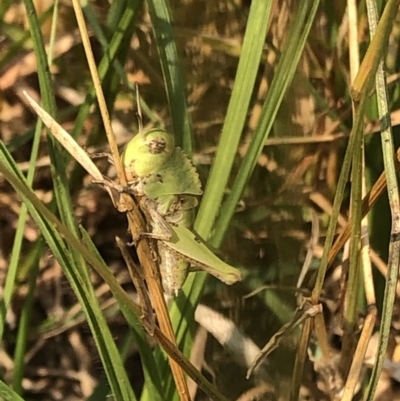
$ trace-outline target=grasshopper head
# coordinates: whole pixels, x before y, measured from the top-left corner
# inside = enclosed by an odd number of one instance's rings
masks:
[[[142,178],[159,170],[160,166],[168,160],[174,152],[175,146],[174,139],[172,135],[165,131],[160,129],[154,129],[138,133],[128,144],[122,155],[122,160],[128,182],[133,181],[138,178]]]

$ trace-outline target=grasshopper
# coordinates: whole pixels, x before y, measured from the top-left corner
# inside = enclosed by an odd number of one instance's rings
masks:
[[[189,158],[180,148],[175,146],[173,135],[161,129],[153,129],[145,132],[140,127],[139,132],[128,144],[121,157],[126,176],[131,189],[137,198],[151,228],[151,232],[145,234],[156,239],[160,270],[164,291],[170,295],[176,295],[186,279],[189,271],[204,270],[227,284],[233,284],[242,278],[239,270],[225,263],[214,254],[200,237],[192,231],[195,208],[198,203],[197,196],[202,194],[201,185],[197,171]]]
[[[86,153],[57,123],[54,119],[26,94],[29,102],[55,136],[69,153],[90,173],[96,182],[104,186],[119,212],[125,212],[129,206],[124,201],[127,192],[135,195],[150,227],[151,233],[145,234],[155,239],[164,291],[171,295],[176,295],[186,279],[188,271],[205,270],[227,284],[232,284],[241,279],[240,271],[220,260],[192,230],[195,208],[198,203],[197,196],[202,194],[201,186],[197,171],[185,153],[175,145],[173,137],[165,131],[157,129],[145,131],[140,127],[139,132],[128,144],[125,151],[121,157],[130,187],[126,188],[104,177]]]

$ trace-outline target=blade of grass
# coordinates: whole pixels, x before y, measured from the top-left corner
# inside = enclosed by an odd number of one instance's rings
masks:
[[[349,371],[356,358],[354,353],[356,349],[356,331],[358,331],[358,314],[365,306],[363,300],[365,290],[363,277],[370,265],[369,254],[368,250],[369,246],[369,238],[368,219],[362,219],[361,200],[366,191],[365,176],[364,136],[362,132],[359,135],[359,142],[356,143],[352,158],[350,212],[353,222],[349,244],[349,255],[348,270],[344,269],[344,275],[347,275],[347,286],[344,304],[344,323],[342,341],[342,351],[340,355],[339,367],[343,377],[349,378]],[[347,13],[349,20],[349,41],[350,63],[350,80],[353,81],[359,69],[360,61],[358,35],[357,12],[357,7],[354,1],[348,1]],[[358,105],[353,102],[352,105],[353,114],[356,114]],[[361,256],[362,254],[368,256],[362,260]]]
[[[97,98],[111,153],[119,182],[122,186],[126,186],[127,182],[111,125],[110,119],[92,51],[82,10],[78,0],[73,0],[74,11],[76,16],[92,78],[96,91]],[[167,308],[158,272],[151,254],[149,246],[146,240],[141,241],[137,249],[140,262],[145,267],[144,270],[145,277],[161,329],[171,342],[176,344],[176,340]],[[170,366],[177,389],[182,400],[189,400],[189,392],[183,371],[178,363],[174,359],[169,358]],[[131,205],[127,213],[128,221],[131,232],[135,237],[144,232],[144,225],[137,209],[135,211],[132,200],[127,194],[122,194]]]
[[[22,310],[21,317],[18,324],[18,331],[14,355],[14,366],[12,382],[12,388],[19,394],[23,393],[22,381],[24,377],[25,369],[25,353],[28,343],[28,338],[31,332],[31,321],[30,321],[32,309],[35,303],[34,302],[36,282],[39,271],[39,263],[41,254],[37,253],[33,265],[35,269],[31,269],[28,279],[28,291],[24,300],[24,304]],[[39,250],[43,250],[43,242],[42,237],[37,246]],[[23,207],[26,211],[26,207],[24,204]]]
[[[4,331],[4,326],[6,322],[6,314],[9,307],[15,286],[15,282],[17,275],[18,267],[20,263],[22,244],[27,214],[27,210],[25,205],[22,205],[19,217],[12,250],[4,288],[3,298],[1,302],[0,317],[0,339],[2,339]],[[42,124],[40,121],[36,126],[30,161],[30,166],[28,172],[27,178],[29,185],[32,185],[34,176],[40,140],[40,135],[42,128]]]
[[[19,396],[17,392],[14,391],[14,390],[1,380],[0,381],[0,399],[4,400],[21,401],[25,401],[24,399]]]
[[[296,355],[295,366],[294,365],[293,375],[290,394],[290,401],[298,401],[303,374],[305,362],[308,355],[309,342],[311,337],[313,323],[311,319],[307,319],[305,323],[302,328],[302,332],[299,343]]]
[[[66,275],[84,310],[106,372],[113,393],[117,399],[126,400],[132,400],[136,399],[131,387],[115,343],[107,325],[93,290],[87,270],[83,271],[81,264],[75,264],[72,253],[65,245],[59,232],[67,233],[70,244],[74,242],[80,244],[80,240],[55,218],[52,214],[37,198],[26,185],[24,177],[20,174],[11,157],[0,141],[0,152],[3,156],[0,160],[0,170],[22,198],[43,235]],[[62,230],[57,229],[62,226]]]
[[[53,6],[50,8],[53,8],[52,19],[51,31],[50,35],[49,52],[48,63],[50,66],[53,62],[53,57],[56,38],[56,33],[57,29],[59,5],[59,0],[55,0]]]
[[[180,58],[174,36],[172,26],[172,18],[168,0],[147,0],[148,7],[158,51],[164,79],[173,127],[176,145],[182,147],[191,158],[193,151],[193,141],[192,126],[187,104],[186,98],[184,76]]]
[[[384,32],[383,36],[383,40],[380,44],[381,51],[376,51],[374,62],[379,61],[375,82],[378,103],[379,119],[381,126],[381,136],[384,164],[387,180],[388,194],[392,220],[391,234],[389,248],[388,273],[385,289],[383,303],[383,309],[384,314],[381,321],[377,354],[376,361],[373,368],[372,373],[366,394],[366,400],[372,400],[374,397],[385,358],[392,321],[393,310],[396,292],[396,283],[398,279],[398,275],[400,256],[400,225],[399,190],[397,181],[395,164],[393,159],[394,151],[393,139],[391,127],[390,115],[385,72],[382,59],[384,52],[387,48],[389,29],[394,21],[394,14],[399,6],[399,1],[392,1],[387,3],[378,27],[378,18],[375,1],[367,0],[367,11],[370,28],[370,34],[373,42],[378,33],[379,29]]]
[[[294,75],[297,64],[300,58],[319,5],[319,1],[299,3],[296,16],[294,23],[289,32],[287,42],[278,64],[275,75],[267,95],[260,118],[254,133],[253,139],[249,147],[238,174],[232,186],[232,190],[227,199],[221,208],[222,213],[219,216],[215,224],[216,229],[215,234],[212,239],[212,244],[218,248],[221,244],[240,197],[247,182],[256,164],[265,142],[268,136],[284,95]],[[298,355],[297,364],[297,368],[303,368],[305,353],[301,355]],[[200,220],[206,217],[199,214],[198,219]],[[208,233],[200,232],[206,238]],[[308,341],[304,337],[302,341]],[[302,372],[297,372],[298,376]]]
[[[363,153],[364,149],[363,142],[363,122],[364,114],[359,112],[358,105],[354,107],[355,114],[359,116],[358,121],[354,126],[358,128],[350,134],[355,136],[355,146],[352,154],[351,169],[351,205],[350,205],[352,220],[350,245],[347,288],[346,295],[346,307],[344,313],[344,329],[342,342],[343,348],[341,355],[340,365],[344,376],[347,376],[350,365],[353,358],[356,343],[355,332],[357,330],[358,316],[358,303],[360,292],[360,288],[363,288],[362,273],[360,266],[360,255],[361,233],[361,211],[363,160]],[[366,104],[363,101],[362,108]]]
[[[140,354],[145,380],[144,386],[148,389],[154,401],[163,401],[163,395],[162,380],[157,367],[152,349],[146,340],[146,336],[141,324],[140,325],[135,314],[136,324],[131,326],[136,345]],[[98,251],[86,231],[81,227],[81,231],[85,244],[88,248],[102,264],[105,271],[109,268],[107,266],[103,261]]]
[[[351,95],[354,101],[355,102],[359,102],[364,93],[369,93],[373,87],[375,75],[383,56],[383,55],[387,48],[385,45],[388,41],[389,36],[393,26],[393,22],[399,6],[399,0],[390,0],[386,3],[384,11],[377,27],[376,32],[372,38],[371,42],[364,57],[359,71],[353,83],[351,90]]]
[[[341,401],[349,401],[353,400],[355,390],[359,384],[360,380],[361,372],[364,366],[365,355],[369,345],[371,337],[373,333],[375,327],[377,316],[377,311],[376,307],[372,307],[365,319],[364,325],[360,336],[351,366],[342,395]]]
[[[312,295],[314,302],[318,302],[321,292],[326,272],[330,253],[336,229],[337,220],[340,210],[340,206],[342,202],[347,181],[349,175],[353,151],[356,143],[360,141],[359,135],[362,133],[363,123],[363,113],[361,110],[365,110],[366,99],[364,96],[359,105],[358,112],[355,117],[352,131],[350,135],[349,142],[347,147],[340,174],[333,204],[332,215],[329,222],[327,233],[324,245],[324,249],[317,275],[316,283],[315,283]]]
[[[24,0],[24,3],[31,33],[35,53],[37,61],[39,84],[43,100],[44,107],[54,115],[56,113],[55,100],[52,88],[52,82],[41,30],[35,8],[33,4],[32,0]],[[62,221],[74,235],[78,235],[78,231],[74,216],[67,177],[63,158],[59,157],[57,153],[58,146],[55,140],[52,136],[48,136],[49,153],[51,161],[50,167],[53,183],[55,199]],[[126,390],[122,389],[121,393],[119,384],[115,380],[113,368],[109,363],[108,351],[99,349],[105,368],[109,375],[113,388],[117,393],[125,394],[125,391],[128,397],[132,394],[132,390]],[[72,265],[77,267],[77,270],[87,274],[84,262],[81,255],[72,250],[69,254]],[[101,338],[99,338],[97,344],[101,347]],[[97,326],[92,327],[93,331]],[[110,334],[109,338],[112,338]]]
[[[25,301],[20,324],[18,329],[16,351],[14,357],[14,364],[13,387],[15,391],[21,394],[23,390],[22,385],[22,381],[24,374],[25,365],[24,360],[26,343],[26,339],[29,331],[29,321],[32,304],[31,302],[33,295],[37,276],[39,272],[38,264],[40,260],[36,259],[32,270],[29,276],[29,291],[27,299]],[[0,340],[2,339],[6,320],[6,316],[14,291],[18,269],[21,262],[21,255],[23,236],[25,229],[27,214],[27,208],[23,203],[19,217],[9,264],[0,311]],[[36,126],[32,147],[28,173],[27,177],[28,185],[31,186],[34,178],[42,128],[42,123],[39,121]],[[35,246],[40,248],[38,254],[43,247],[43,241],[38,241]],[[50,51],[49,60],[49,65],[52,54]]]
[[[263,51],[271,14],[272,2],[266,2],[262,0],[252,1],[243,43],[242,53],[240,57],[234,84],[225,119],[218,148],[213,163],[201,203],[196,224],[196,230],[207,239],[214,225],[215,219],[218,214],[234,161],[241,136],[243,130]]]
[[[235,210],[245,186],[256,165],[258,158],[262,151],[265,142],[269,134],[283,97],[292,80],[299,60],[301,56],[319,5],[319,0],[305,3],[299,3],[295,19],[289,33],[285,47],[280,59],[263,107],[260,118],[254,133],[252,141],[249,146],[239,172],[232,186],[231,192],[221,208],[221,212],[215,224],[216,230],[211,242],[213,246],[218,248],[221,244]],[[205,217],[199,214],[198,218],[200,220]],[[200,234],[207,237],[206,233],[200,232]]]
[[[50,73],[42,35],[36,12],[32,0],[24,0],[24,3],[29,22],[30,29],[38,65],[38,74],[40,90],[42,95],[44,108],[54,115],[56,114],[56,109]],[[73,209],[68,186],[68,181],[66,175],[66,170],[62,158],[57,157],[57,144],[53,138],[49,135],[49,152],[51,160],[51,171],[54,184],[54,191],[58,209],[62,219],[73,232],[77,233],[77,228],[73,216]],[[80,255],[74,255],[74,258],[78,261]]]

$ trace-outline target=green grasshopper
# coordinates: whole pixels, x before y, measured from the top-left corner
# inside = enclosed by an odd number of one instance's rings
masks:
[[[157,240],[157,251],[159,258],[160,271],[165,292],[170,295],[176,295],[186,279],[188,271],[204,270],[227,284],[233,284],[242,278],[239,270],[227,264],[220,259],[209,249],[201,238],[192,231],[195,208],[198,203],[197,196],[202,194],[201,185],[198,174],[194,166],[183,150],[175,146],[173,136],[161,129],[154,129],[147,131],[140,129],[138,134],[130,141],[121,157],[130,188],[139,201],[139,205],[146,216],[152,232],[147,234]]]
[[[241,279],[240,271],[220,260],[191,229],[193,224],[195,208],[198,204],[197,197],[202,194],[200,181],[196,170],[189,159],[181,149],[175,146],[173,137],[163,130],[152,130],[144,132],[141,128],[138,134],[128,144],[122,159],[131,188],[124,188],[110,180],[105,179],[85,151],[58,125],[56,121],[25,93],[29,102],[51,131],[64,147],[92,176],[96,182],[104,186],[117,209],[122,212],[127,210],[120,192],[132,192],[137,197],[140,206],[148,221],[151,231],[148,235],[156,239],[157,253],[160,260],[160,271],[165,292],[172,295],[176,294],[183,284],[189,271],[205,270],[227,284],[232,284]]]

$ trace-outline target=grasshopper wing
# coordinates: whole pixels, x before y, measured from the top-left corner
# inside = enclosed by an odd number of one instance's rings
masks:
[[[196,269],[193,270],[203,270],[214,276],[223,282],[229,285],[241,280],[241,274],[238,269],[225,263],[214,254],[200,237],[192,231],[182,225],[176,226],[171,226],[174,236],[168,241],[163,241],[163,245],[183,257]]]

